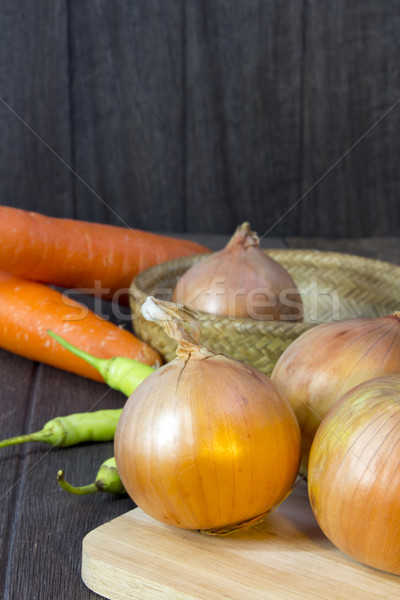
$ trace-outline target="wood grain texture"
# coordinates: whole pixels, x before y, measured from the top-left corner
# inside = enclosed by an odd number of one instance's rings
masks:
[[[400,16],[398,2],[289,0],[283,3],[266,0],[194,0],[118,0],[61,0],[49,6],[42,0],[29,4],[5,0],[0,7],[0,24],[2,28],[0,68],[0,190],[2,203],[56,215],[126,225],[153,231],[231,233],[240,222],[248,219],[257,231],[277,236],[346,237],[400,235],[399,121],[400,117]]]
[[[344,238],[339,240],[335,239],[311,238],[301,238],[295,237],[293,238],[287,238],[284,240],[289,248],[313,248],[317,250],[340,252],[372,258],[396,264],[400,264],[399,237],[369,238],[357,238],[359,239]]]
[[[7,437],[27,426],[27,422],[29,418],[29,396],[31,386],[35,378],[36,366],[31,362],[1,350],[0,355],[0,402],[2,409],[2,415],[0,420],[1,436]],[[0,579],[0,597],[5,598],[10,579],[12,575],[8,567],[10,549],[13,545],[13,533],[16,516],[16,506],[20,497],[20,481],[24,468],[24,461],[22,453],[12,448],[4,448],[0,460],[0,474],[2,485],[1,502],[2,506],[0,524],[0,571],[2,575]],[[18,377],[13,377],[13,374],[18,374]]]
[[[76,535],[77,531],[89,531],[95,526],[134,506],[130,498],[103,494],[82,497],[72,496],[59,489],[56,479],[58,468],[65,468],[66,478],[76,485],[91,483],[101,463],[114,454],[112,443],[86,445],[64,449],[52,449],[46,444],[33,443],[3,449],[0,464],[3,491],[1,548],[4,553],[1,564],[6,575],[2,581],[5,590],[1,596],[4,600],[16,600],[22,598],[67,598],[71,600],[86,600],[98,597],[80,584],[78,562],[80,551],[80,535]],[[123,405],[124,397],[103,385],[41,365],[36,368],[34,380],[31,373],[34,364],[20,359],[30,374],[28,380],[18,376],[17,385],[4,386],[1,399],[2,406],[7,406],[7,430],[2,428],[2,437],[40,429],[47,420],[59,415],[105,408],[116,408]],[[0,373],[6,373],[6,363],[16,359],[2,351],[0,366]],[[19,403],[23,402],[27,417],[21,420]],[[20,365],[18,375],[24,374]],[[8,386],[8,397],[4,393]],[[13,396],[9,396],[12,386]]]
[[[182,22],[183,18],[182,1],[142,0],[135,2],[124,0],[114,3],[101,0],[70,3],[72,89],[71,87],[74,161],[76,171],[84,182],[75,178],[77,214],[81,218],[134,226],[138,228],[164,231],[170,229],[185,231],[183,190],[182,186],[183,160]]]
[[[224,537],[206,536],[194,531],[186,531],[160,524],[137,508],[89,533],[83,541],[82,576],[87,585],[111,600],[223,600],[277,600],[297,600],[302,597],[311,600],[323,600],[327,598],[363,600],[382,600],[400,596],[400,579],[396,576],[383,573],[360,564],[338,551],[322,533],[313,517],[307,494],[307,486],[302,482],[282,504],[259,524],[247,530]]]
[[[230,233],[241,221],[248,220],[261,235],[274,223],[276,219],[297,197],[298,188],[300,136],[299,108],[302,49],[302,2],[287,1],[284,8],[278,3],[255,0],[235,3],[233,11],[231,2],[208,0],[204,2],[189,1],[186,5],[186,64],[185,91],[187,119],[186,136],[186,194],[188,231]],[[273,235],[280,235],[278,228]]]
[[[323,2],[306,0],[306,13],[304,37],[303,108],[302,174],[300,195],[307,194],[294,211],[298,216],[297,235],[317,237],[356,237],[398,234],[400,229],[398,168],[392,158],[399,153],[400,147],[397,133],[400,123],[400,17],[397,3],[377,3],[372,0],[347,2],[343,0]]]
[[[218,251],[224,248],[233,235],[209,234],[194,233],[190,235],[190,239],[196,242],[200,243],[199,241],[208,248],[213,251]],[[260,247],[265,249],[272,248],[285,248],[287,245],[285,241],[281,238],[268,236],[264,236],[260,241]],[[187,239],[189,235],[175,232],[168,235],[179,237],[181,237]]]
[[[71,173],[64,163],[71,165],[69,82],[68,25],[67,2],[63,0],[49,4],[46,0],[38,0],[33,4],[28,4],[21,0],[6,0],[1,4],[0,13],[1,41],[0,64],[0,124],[1,132],[0,155],[0,200],[2,204],[46,212],[55,216],[74,217],[74,207],[72,194]]]

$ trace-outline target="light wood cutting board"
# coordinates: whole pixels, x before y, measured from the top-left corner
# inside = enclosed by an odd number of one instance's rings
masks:
[[[159,523],[137,508],[90,532],[83,540],[82,565],[82,577],[88,587],[109,600],[318,600],[400,600],[400,577],[384,573],[363,565],[340,552],[324,536],[314,518],[309,504],[305,482],[301,483],[283,503],[260,524],[241,532],[222,537],[216,537],[170,527]]]

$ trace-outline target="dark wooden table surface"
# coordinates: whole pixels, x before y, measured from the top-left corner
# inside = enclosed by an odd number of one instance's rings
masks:
[[[40,442],[0,449],[1,512],[0,569],[0,598],[8,600],[93,600],[100,597],[86,588],[81,579],[80,572],[82,539],[87,532],[133,508],[135,504],[127,497],[118,497],[100,493],[87,496],[73,496],[60,489],[55,478],[59,468],[65,468],[66,479],[78,485],[92,481],[102,461],[113,455],[113,443],[92,444],[64,449],[51,448]],[[1,405],[0,438],[38,430],[48,420],[56,416],[96,409],[122,407],[124,403],[123,395],[95,382],[0,351],[0,399]],[[400,238],[339,240],[265,238],[262,242],[263,247],[313,248],[358,254],[400,264]],[[227,238],[223,236],[190,236],[215,249],[222,248]],[[128,323],[128,315],[118,317]]]

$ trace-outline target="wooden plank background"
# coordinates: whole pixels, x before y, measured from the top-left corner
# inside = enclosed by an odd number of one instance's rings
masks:
[[[32,0],[3,0],[0,7],[0,203],[40,211],[48,214],[126,225],[160,232],[231,233],[238,223],[248,219],[256,230],[276,236],[342,237],[395,236],[400,234],[399,198],[400,192],[400,0],[349,0],[156,0]]]

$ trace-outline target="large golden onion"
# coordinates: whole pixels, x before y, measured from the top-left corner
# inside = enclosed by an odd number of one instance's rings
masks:
[[[125,488],[136,504],[147,513],[162,522],[187,529],[229,531],[260,519],[288,494],[297,475],[300,455],[300,433],[296,418],[289,404],[280,391],[268,377],[249,366],[222,355],[216,354],[199,345],[186,331],[178,319],[176,306],[149,297],[141,309],[145,316],[160,323],[178,342],[177,358],[160,368],[144,380],[127,401],[119,421],[115,438],[115,453],[118,470]],[[193,325],[186,310],[178,313]]]
[[[328,412],[316,434],[311,448],[308,475],[309,497],[314,514],[321,528],[329,539],[344,552],[361,562],[373,567],[396,574],[400,574],[400,376],[392,375],[367,381],[352,389]]]

